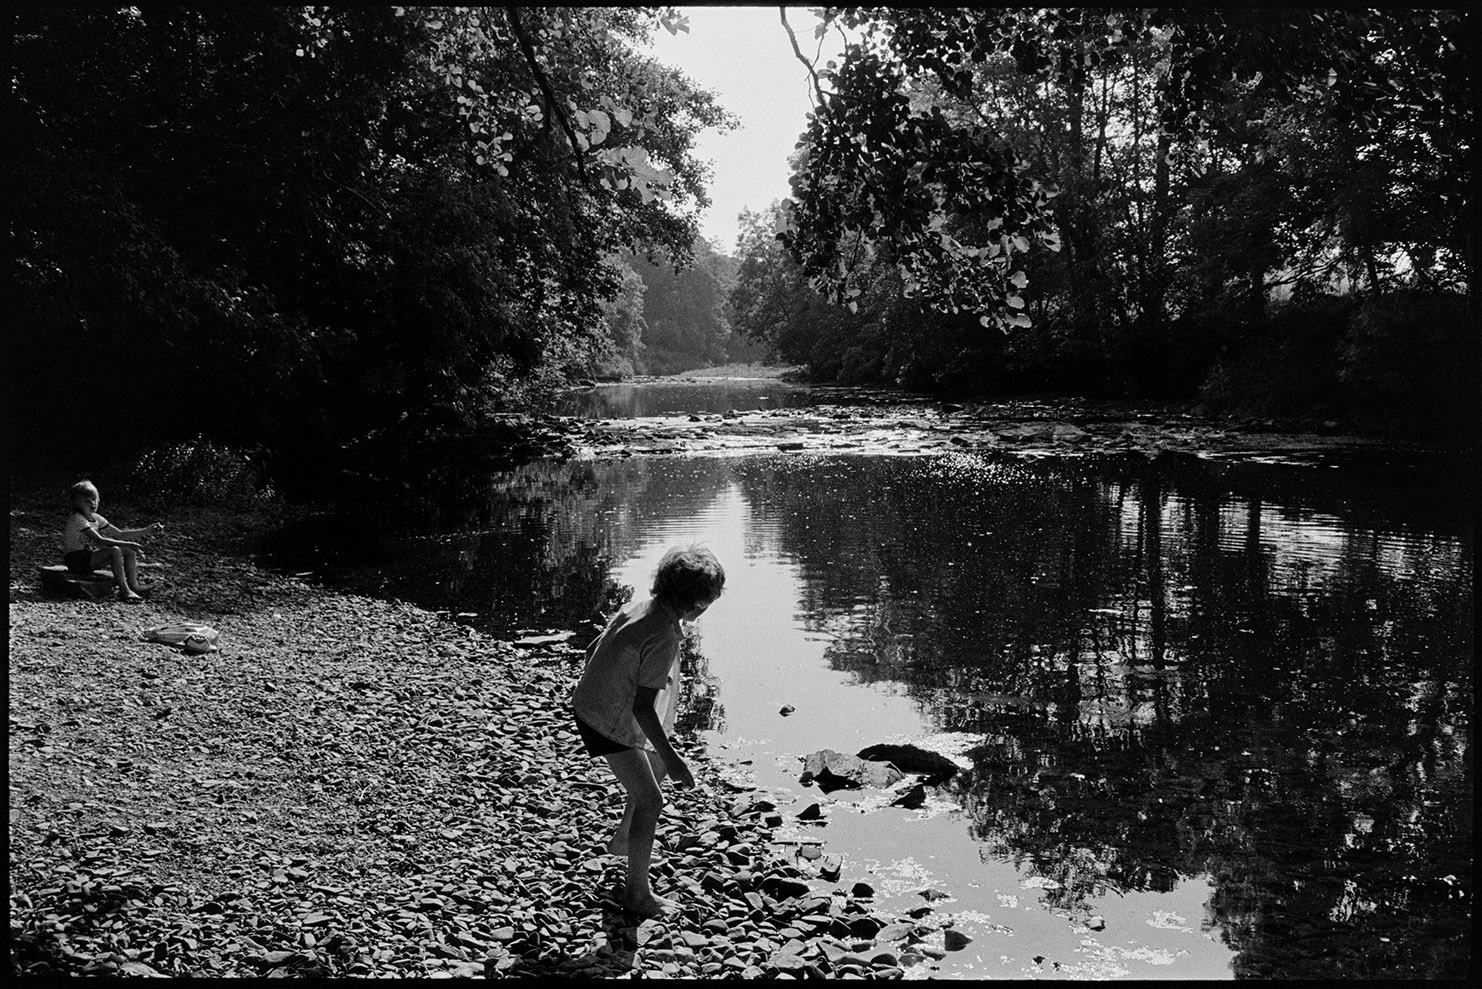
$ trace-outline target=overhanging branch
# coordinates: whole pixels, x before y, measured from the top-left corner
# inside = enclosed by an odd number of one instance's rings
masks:
[[[788,21],[785,7],[778,6],[781,22],[787,32],[791,45],[796,57],[805,67],[809,73],[815,95],[815,104],[821,111],[828,113],[820,81],[813,63],[808,60],[801,50],[795,34]]]
[[[589,181],[577,136],[564,109],[560,104],[548,77],[538,63],[533,45],[520,20],[518,7],[506,7],[508,21],[527,64],[546,101],[550,115],[554,115],[568,138],[579,173],[584,183]]]

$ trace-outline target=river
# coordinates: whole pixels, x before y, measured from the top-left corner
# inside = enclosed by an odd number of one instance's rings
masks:
[[[400,597],[509,637],[569,632],[580,647],[627,594],[644,591],[659,556],[674,543],[706,543],[728,568],[727,592],[696,625],[689,718],[736,783],[768,790],[787,823],[783,836],[842,859],[842,885],[867,880],[888,912],[931,907],[971,940],[930,974],[950,978],[1368,978],[1457,976],[1470,966],[1474,512],[1468,485],[1440,459],[1368,453],[1316,462],[945,452],[909,456],[866,450],[552,459],[501,472],[445,470],[363,502],[358,538],[301,545],[282,563],[362,591]],[[905,740],[951,754],[965,769],[916,809],[881,805],[877,790],[823,792],[797,782],[803,754]],[[801,407],[840,395],[775,381],[617,385],[570,397],[564,413],[599,418],[692,417],[729,410]],[[822,823],[796,820],[817,802]]]

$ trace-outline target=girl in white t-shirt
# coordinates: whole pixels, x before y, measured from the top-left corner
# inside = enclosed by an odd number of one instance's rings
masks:
[[[141,529],[120,530],[97,512],[101,497],[97,488],[90,480],[81,480],[69,488],[68,497],[72,512],[64,525],[63,542],[63,560],[69,571],[77,573],[90,573],[95,569],[111,565],[118,594],[121,600],[132,603],[142,600],[137,573],[137,563],[144,559],[143,548],[137,540],[143,537],[163,532],[163,525],[157,522]]]
[[[670,548],[658,566],[649,599],[629,603],[611,619],[601,635],[589,646],[586,667],[571,696],[577,727],[587,753],[604,757],[628,795],[623,817],[607,846],[609,853],[628,856],[623,908],[636,915],[655,916],[674,910],[677,904],[653,893],[648,877],[656,826],[664,802],[659,784],[667,774],[682,788],[695,785],[692,774],[667,737],[672,728],[679,689],[680,621],[696,620],[722,592],[726,574],[714,555],[703,547]]]

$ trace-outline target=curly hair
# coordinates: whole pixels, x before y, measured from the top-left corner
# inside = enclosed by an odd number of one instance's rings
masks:
[[[687,547],[675,547],[668,550],[658,565],[651,590],[653,596],[670,604],[680,611],[685,611],[703,601],[712,601],[723,592],[725,580],[725,571],[711,550],[693,544]]]

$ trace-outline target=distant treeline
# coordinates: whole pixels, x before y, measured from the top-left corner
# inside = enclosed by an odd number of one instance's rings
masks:
[[[823,380],[894,381],[911,388],[1197,399],[1212,408],[1261,415],[1333,416],[1373,427],[1475,433],[1479,350],[1472,296],[1477,222],[1473,70],[1479,64],[1474,14],[1453,11],[836,8],[831,16],[860,39],[819,73],[820,106],[794,158],[793,197],[745,219],[733,313],[734,325]]]
[[[625,268],[621,293],[605,307],[606,330],[611,343],[610,352],[592,363],[589,376],[604,379],[624,378],[637,374],[660,375],[735,362],[742,363],[764,359],[768,353],[767,343],[734,331],[731,296],[736,284],[737,260],[701,237],[693,243],[692,265],[679,271],[670,265],[631,256],[619,259]]]

